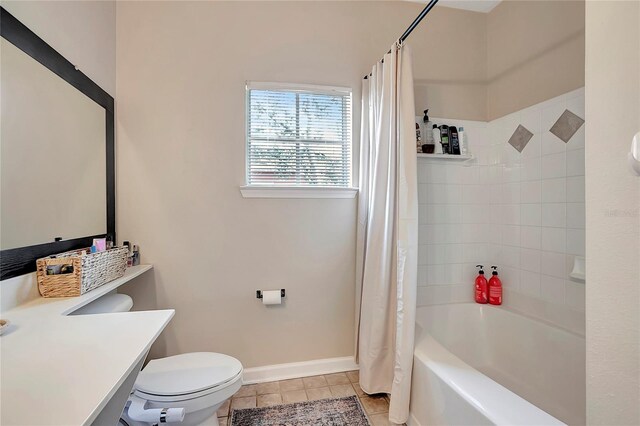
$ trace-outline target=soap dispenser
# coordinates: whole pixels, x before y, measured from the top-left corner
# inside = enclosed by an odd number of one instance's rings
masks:
[[[484,275],[483,265],[477,265],[476,267],[480,268],[478,275],[475,280],[475,299],[476,303],[483,304],[488,304],[488,284],[486,279]]]
[[[492,276],[488,283],[489,293],[489,303],[493,305],[502,305],[502,285],[501,281],[498,276],[497,266],[491,266],[492,270]]]

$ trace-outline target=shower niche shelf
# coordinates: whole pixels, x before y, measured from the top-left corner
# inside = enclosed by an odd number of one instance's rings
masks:
[[[417,153],[418,159],[428,159],[448,161],[465,161],[470,160],[474,158],[472,154],[461,155],[439,154],[433,154]]]

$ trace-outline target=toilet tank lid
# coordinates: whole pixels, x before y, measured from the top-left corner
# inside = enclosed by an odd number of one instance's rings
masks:
[[[207,352],[195,352],[153,360],[141,371],[136,380],[135,387],[138,391],[150,394],[163,396],[180,395],[195,393],[221,385],[235,378],[243,369],[242,364],[237,359],[223,354]]]

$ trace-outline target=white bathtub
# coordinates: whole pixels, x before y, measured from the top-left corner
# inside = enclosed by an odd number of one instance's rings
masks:
[[[495,306],[464,303],[422,307],[418,308],[409,426],[454,425],[557,425],[562,424],[585,425],[585,341],[583,337]]]

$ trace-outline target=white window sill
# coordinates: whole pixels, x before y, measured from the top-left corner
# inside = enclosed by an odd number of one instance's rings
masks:
[[[243,198],[283,198],[326,199],[330,198],[341,199],[353,199],[359,190],[356,188],[304,187],[268,186],[241,186],[240,189]]]

